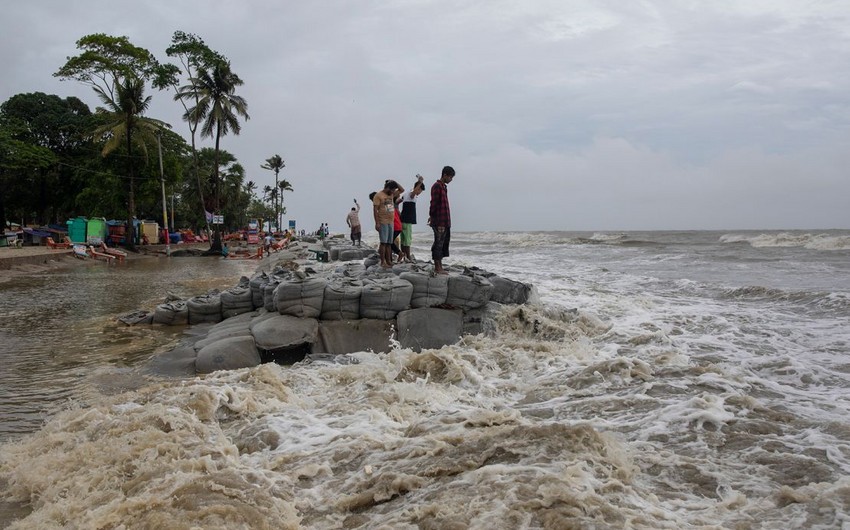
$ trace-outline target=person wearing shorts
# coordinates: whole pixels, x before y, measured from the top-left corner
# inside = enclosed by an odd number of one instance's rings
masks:
[[[392,252],[391,247],[393,239],[393,227],[395,211],[394,198],[396,190],[400,188],[397,182],[390,180],[386,180],[383,189],[375,194],[373,198],[373,212],[375,223],[375,227],[379,234],[379,250],[380,266],[383,268],[392,268]]]
[[[429,211],[429,223],[434,233],[434,242],[431,248],[435,274],[449,274],[444,269],[442,263],[443,258],[448,257],[449,253],[451,220],[449,202],[447,194],[447,186],[453,179],[456,171],[450,166],[445,166],[442,171],[440,179],[433,184],[431,190],[431,199]]]

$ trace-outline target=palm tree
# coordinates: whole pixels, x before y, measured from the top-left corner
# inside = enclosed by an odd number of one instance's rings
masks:
[[[135,161],[133,155],[133,146],[137,147],[147,158],[147,144],[156,142],[156,133],[169,126],[166,122],[142,116],[150,105],[151,96],[144,96],[145,81],[136,77],[127,77],[122,80],[115,79],[115,98],[99,87],[94,88],[105,107],[96,108],[96,113],[104,117],[106,122],[94,131],[95,135],[106,139],[101,155],[105,157],[120,147],[126,147],[128,171],[128,223],[125,244],[130,248],[134,247],[135,229],[133,222],[135,215],[135,192],[134,188],[135,172]]]
[[[281,207],[281,215],[286,213],[286,209],[283,205],[283,191],[294,191],[290,183],[285,179],[278,184],[279,195]],[[280,223],[278,224],[278,230],[281,230]],[[282,223],[282,216],[280,221]]]
[[[275,175],[275,189],[278,189],[278,178],[280,170],[285,167],[284,161],[277,153],[270,158],[266,160],[266,164],[261,165],[261,168],[273,171]],[[275,201],[274,207],[275,215],[275,221],[277,225],[277,230],[281,231],[280,222],[281,222],[278,201]]]
[[[240,96],[235,95],[235,89],[243,84],[242,80],[231,71],[229,62],[222,60],[216,62],[209,68],[197,70],[197,77],[192,78],[190,84],[182,87],[179,92],[181,98],[196,100],[196,105],[186,111],[184,118],[194,122],[201,122],[201,137],[215,137],[215,159],[212,177],[214,187],[214,200],[212,206],[217,212],[220,208],[219,163],[220,141],[221,137],[231,132],[237,136],[241,130],[239,115],[246,120],[251,119],[247,113],[247,102]],[[216,230],[216,235],[211,250],[221,250],[220,232]]]

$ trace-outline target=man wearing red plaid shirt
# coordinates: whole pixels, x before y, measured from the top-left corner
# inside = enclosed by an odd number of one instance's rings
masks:
[[[449,166],[444,166],[440,179],[432,185],[428,224],[432,227],[434,234],[434,242],[431,250],[434,263],[434,269],[437,274],[449,274],[443,269],[442,259],[449,256],[450,233],[451,221],[450,210],[447,192],[447,184],[451,182],[455,174],[455,170]]]

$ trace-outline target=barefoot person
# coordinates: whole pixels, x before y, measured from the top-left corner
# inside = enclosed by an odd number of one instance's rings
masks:
[[[393,239],[393,227],[395,211],[394,200],[394,196],[395,192],[399,187],[398,183],[393,180],[387,180],[383,189],[375,194],[373,200],[373,212],[376,230],[379,232],[379,250],[380,264],[382,268],[392,268],[392,253],[391,246]]]
[[[412,262],[413,258],[411,254],[410,248],[412,244],[412,231],[413,225],[417,223],[416,204],[417,196],[425,190],[424,179],[421,175],[417,175],[417,180],[411,191],[403,194],[403,198],[401,214],[402,229],[401,236],[401,248],[405,261]]]
[[[360,206],[356,199],[354,199],[355,207],[352,207],[346,218],[346,222],[351,229],[350,237],[353,245],[360,246],[362,237],[360,220],[359,217]]]
[[[451,166],[445,166],[442,171],[440,179],[432,185],[428,224],[432,227],[434,234],[434,242],[432,246],[432,258],[434,262],[434,269],[437,274],[447,274],[442,265],[443,258],[449,256],[450,233],[451,223],[450,208],[447,193],[447,185],[454,179],[455,171]]]

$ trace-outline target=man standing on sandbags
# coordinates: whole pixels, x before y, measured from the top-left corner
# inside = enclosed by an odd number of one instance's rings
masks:
[[[380,266],[383,268],[392,268],[392,253],[391,246],[393,239],[393,225],[395,214],[394,196],[395,192],[400,186],[395,180],[386,180],[383,189],[375,194],[373,200],[373,211],[375,222],[375,227],[379,234],[379,239],[380,243],[379,248]]]
[[[449,202],[447,194],[447,186],[453,179],[456,171],[450,166],[445,166],[442,171],[441,177],[432,185],[428,224],[432,227],[434,234],[434,242],[431,250],[434,263],[434,269],[437,274],[449,274],[443,269],[442,259],[449,256],[450,232],[451,223]]]

